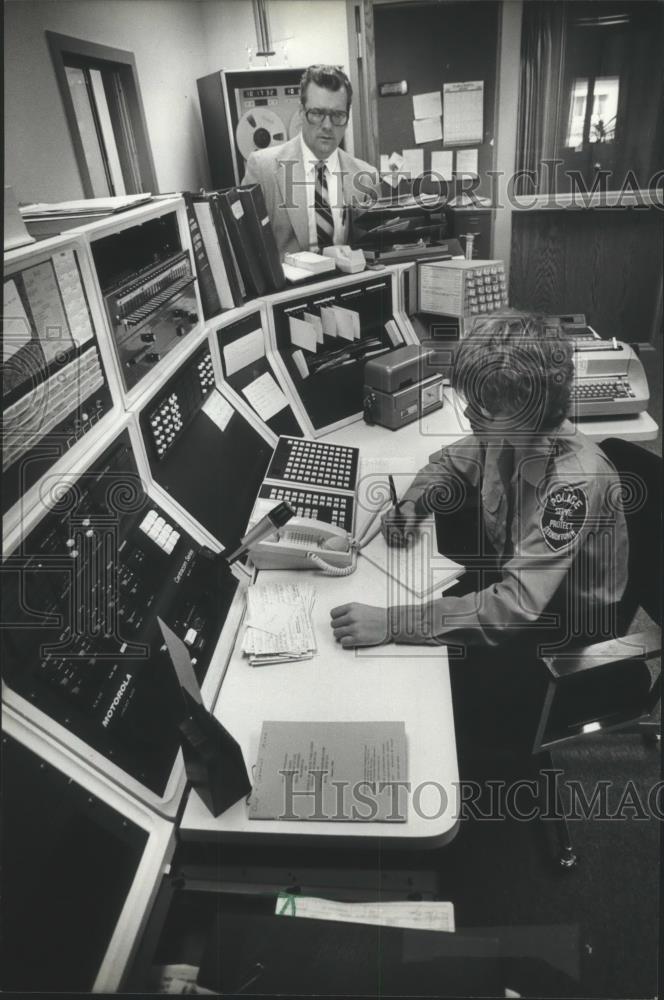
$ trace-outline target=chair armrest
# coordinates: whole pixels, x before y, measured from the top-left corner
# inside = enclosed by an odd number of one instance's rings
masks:
[[[637,633],[632,633],[622,637],[580,647],[559,655],[541,657],[554,679],[558,679],[576,674],[615,662],[632,659],[650,659],[661,654],[661,630],[656,626]]]

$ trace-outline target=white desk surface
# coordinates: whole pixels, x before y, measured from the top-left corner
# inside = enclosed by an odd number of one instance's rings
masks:
[[[322,721],[404,720],[406,727],[411,788],[421,788],[420,810],[416,810],[410,795],[407,823],[319,822],[250,820],[244,800],[214,819],[195,792],[190,793],[179,830],[185,839],[267,840],[273,845],[284,839],[305,843],[359,844],[357,838],[387,846],[438,846],[451,840],[457,829],[456,785],[458,774],[448,665],[444,647],[392,645],[354,650],[342,649],[333,639],[328,616],[332,607],[352,601],[386,605],[421,598],[422,594],[395,590],[396,585],[380,567],[383,540],[378,536],[360,557],[355,573],[348,577],[326,577],[315,571],[264,571],[265,580],[314,579],[318,595],[313,614],[318,650],[312,661],[252,668],[235,643],[214,713],[240,743],[249,769],[254,764],[263,720]],[[447,389],[444,408],[395,432],[359,421],[330,434],[325,440],[360,447],[362,457],[391,459],[398,474],[400,457],[412,457],[415,469],[426,463],[432,452],[469,432],[452,391]],[[646,414],[614,421],[584,421],[583,432],[597,440],[614,435],[640,441],[657,435],[657,424]]]

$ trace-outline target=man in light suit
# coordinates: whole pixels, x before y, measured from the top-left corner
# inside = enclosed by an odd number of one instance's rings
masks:
[[[313,65],[304,72],[300,86],[302,132],[290,141],[253,152],[249,157],[243,184],[260,183],[281,257],[290,252],[311,250],[318,253],[326,246],[347,243],[349,224],[349,207],[375,198],[379,182],[376,169],[364,161],[355,158],[338,148],[347,127],[352,96],[352,86],[344,71],[332,66]]]

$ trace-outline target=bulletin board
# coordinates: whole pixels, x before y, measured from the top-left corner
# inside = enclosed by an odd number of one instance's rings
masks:
[[[373,6],[378,120],[378,153],[388,155],[408,149],[424,150],[424,173],[432,169],[431,151],[450,150],[453,154],[453,168],[459,155],[476,149],[480,182],[475,189],[478,196],[491,197],[491,184],[486,172],[493,168],[494,109],[496,90],[497,47],[499,16],[499,3],[478,0],[472,3],[377,4]],[[482,141],[465,144],[449,144],[445,142],[445,114],[442,122],[443,140],[427,141],[419,144],[415,141],[413,96],[438,92],[444,105],[443,85],[479,81],[483,82],[483,110]],[[408,94],[396,96],[380,96],[380,84],[407,80]],[[406,182],[402,180],[397,190],[403,194]],[[431,185],[424,180],[422,190],[432,190]],[[465,179],[466,188],[471,180]]]

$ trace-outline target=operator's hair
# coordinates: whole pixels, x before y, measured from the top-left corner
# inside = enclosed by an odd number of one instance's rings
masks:
[[[456,355],[451,381],[453,387],[474,407],[480,406],[494,415],[500,412],[516,417],[524,430],[550,431],[556,429],[568,414],[574,370],[572,358],[573,348],[556,320],[542,316],[525,314],[477,320],[470,334],[460,342]]]
[[[304,72],[300,82],[300,100],[304,107],[306,96],[306,91],[309,83],[335,92],[345,86],[347,98],[347,110],[350,110],[352,98],[352,85],[347,75],[340,67],[321,64],[317,64],[308,67]]]

